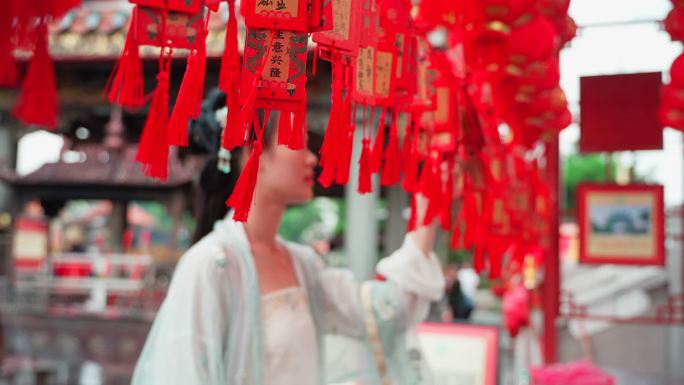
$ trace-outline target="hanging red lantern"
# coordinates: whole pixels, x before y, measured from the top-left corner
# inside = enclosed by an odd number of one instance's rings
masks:
[[[564,18],[567,14],[569,9],[570,4],[570,0],[540,0],[538,4],[540,10],[542,14],[552,20],[560,18]]]
[[[529,293],[525,287],[521,284],[517,284],[506,292],[503,297],[503,306],[504,324],[511,337],[516,337],[521,329],[529,324],[529,316],[530,304]]]
[[[523,24],[530,18],[535,11],[535,0],[483,0],[479,5],[481,8],[481,22],[485,31],[507,35],[511,33],[514,27]]]
[[[537,17],[528,23],[516,29],[512,32],[508,42],[510,55],[509,56],[509,64],[517,66],[525,66],[533,62],[548,60],[551,56],[556,54],[559,48],[559,43],[554,26],[545,17]]]
[[[665,102],[661,104],[659,112],[660,121],[663,126],[669,127],[680,131],[684,131],[684,108],[674,106]]]
[[[664,27],[667,32],[670,36],[673,41],[684,41],[684,8],[677,8],[672,9],[668,14],[664,21]]]
[[[670,68],[670,74],[671,82],[674,86],[684,88],[684,54],[680,54],[673,62]]]
[[[563,18],[559,19],[554,22],[560,41],[560,47],[565,46],[569,42],[576,36],[577,32],[577,25],[573,18],[567,15]]]

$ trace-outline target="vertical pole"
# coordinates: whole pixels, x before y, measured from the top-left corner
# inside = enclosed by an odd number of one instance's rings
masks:
[[[548,364],[557,362],[557,337],[556,320],[559,310],[560,280],[559,241],[559,192],[560,188],[559,163],[559,137],[555,135],[546,142],[546,175],[551,192],[552,216],[550,223],[550,242],[545,261],[543,289],[543,330],[544,362]]]
[[[109,236],[107,239],[107,245],[109,250],[114,253],[121,253],[123,250],[123,235],[127,226],[127,212],[128,202],[124,201],[112,201],[112,210],[110,218],[108,220],[108,228]]]
[[[684,301],[684,206],[676,210],[677,214],[671,214],[674,218],[665,217],[666,223],[666,236],[674,238],[671,242],[666,243],[666,257],[666,269],[670,272],[669,277],[669,296],[680,296]],[[673,326],[668,328],[667,351],[667,357],[669,357],[668,367],[668,371],[672,379],[684,377],[684,366],[680,364],[684,361],[684,327]],[[675,308],[675,312],[680,311],[684,312],[684,308],[679,309]],[[684,306],[684,303],[680,302],[680,306]],[[667,230],[672,230],[671,234]],[[682,154],[684,159],[684,151]]]
[[[408,194],[399,186],[391,186],[386,189],[387,207],[389,212],[385,229],[385,254],[389,254],[401,246],[407,229],[407,221],[404,217],[404,210],[410,205]]]
[[[345,248],[348,258],[350,268],[358,280],[366,280],[374,277],[374,268],[377,260],[378,236],[379,226],[376,218],[377,202],[379,195],[379,184],[377,178],[373,177],[373,192],[363,195],[358,193],[359,163],[362,146],[363,132],[359,123],[355,132],[349,182],[346,187],[345,193],[347,226],[345,237]]]

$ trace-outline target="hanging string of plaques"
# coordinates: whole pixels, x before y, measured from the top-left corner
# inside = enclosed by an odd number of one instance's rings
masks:
[[[252,153],[227,204],[235,210],[234,220],[246,221],[251,207],[260,157],[264,146],[263,139],[264,128],[274,111],[278,113],[278,144],[285,145],[294,150],[305,148],[304,133],[306,126],[307,41],[309,33],[331,28],[330,12],[322,0],[247,0],[242,2],[241,9],[247,27],[239,93],[242,107],[239,116],[239,124],[229,125],[224,135],[224,147],[228,149],[247,144],[252,148]],[[264,111],[261,117],[258,111]]]
[[[187,129],[188,121],[199,116],[206,70],[206,39],[209,14],[205,12],[202,0],[130,0],[134,5],[131,25],[128,32],[123,52],[107,85],[107,96],[111,103],[117,103],[125,107],[138,108],[145,105],[144,82],[139,46],[159,46],[160,52],[156,87],[152,94],[148,115],[141,136],[136,158],[143,166],[143,171],[146,175],[165,181],[168,176],[169,145],[182,146],[187,145]],[[173,55],[179,48],[189,52],[186,69],[173,111],[169,115],[169,98],[170,66]]]

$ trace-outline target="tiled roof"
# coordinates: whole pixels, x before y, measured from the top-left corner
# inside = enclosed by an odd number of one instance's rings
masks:
[[[64,59],[101,59],[110,60],[118,57],[124,44],[126,32],[130,23],[132,6],[127,0],[92,0],[83,2],[81,6],[69,12],[63,17],[52,24],[50,30],[51,34],[50,47],[51,53],[57,60]],[[207,41],[207,51],[209,56],[217,57],[223,54],[225,35],[225,29],[228,16],[227,7],[223,4],[218,13],[212,13],[210,20]],[[156,57],[159,51],[152,47],[141,47],[142,56]],[[241,45],[244,31],[239,29],[239,41]]]
[[[71,157],[63,155],[58,162],[44,164],[38,170],[24,176],[11,175],[7,173],[0,173],[0,178],[18,186],[43,186],[47,188],[52,185],[110,186],[114,188],[148,187],[170,188],[181,186],[192,181],[194,177],[198,172],[198,165],[191,161],[186,164],[182,164],[175,154],[171,154],[169,165],[169,180],[165,183],[145,176],[141,171],[141,165],[135,161],[137,146],[129,145],[117,151],[111,151],[100,145],[92,144],[85,146],[80,146],[79,150],[71,153]]]

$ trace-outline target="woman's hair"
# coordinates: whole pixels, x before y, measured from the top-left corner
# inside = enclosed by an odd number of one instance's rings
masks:
[[[197,153],[208,153],[207,158],[203,166],[198,183],[196,198],[196,227],[193,236],[193,243],[198,241],[211,231],[215,222],[224,218],[228,211],[226,203],[232,192],[238,179],[241,168],[240,160],[243,149],[237,148],[231,151],[230,170],[227,174],[219,170],[218,165],[219,158],[218,151],[220,147],[222,126],[216,119],[216,111],[225,106],[225,94],[215,89],[208,96],[203,105],[200,117],[189,125],[190,148]],[[273,111],[270,116],[264,128],[264,137],[265,147],[268,148],[275,144],[275,136],[279,113]],[[263,111],[259,110],[259,120],[263,120]],[[228,119],[234,118],[237,114],[229,114]]]

